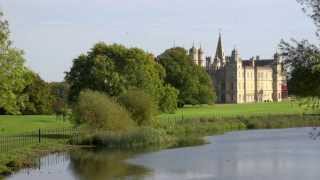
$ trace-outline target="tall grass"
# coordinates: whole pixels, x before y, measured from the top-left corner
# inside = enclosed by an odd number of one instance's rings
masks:
[[[142,127],[138,128],[131,129],[126,132],[122,132],[100,131],[92,134],[88,134],[84,133],[77,141],[71,141],[71,144],[77,143],[79,145],[89,145],[98,147],[102,147],[110,149],[125,149],[138,148],[154,146],[162,146],[168,144],[172,144],[174,141],[171,136],[170,138],[163,129],[156,129],[148,127]]]
[[[282,128],[302,127],[315,126],[320,126],[320,116],[294,115],[266,115],[262,116],[252,116],[248,117],[244,116],[230,117],[220,118],[222,117],[203,118],[167,120],[159,120],[153,123],[153,127],[144,127],[132,129],[126,132],[117,133],[113,132],[100,132],[89,135],[83,135],[79,143],[82,145],[91,145],[100,147],[124,149],[129,148],[136,148],[156,146],[159,147],[171,147],[192,145],[205,143],[202,137],[210,135],[214,135],[236,130]]]

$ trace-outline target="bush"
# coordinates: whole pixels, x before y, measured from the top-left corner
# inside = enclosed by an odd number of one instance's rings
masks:
[[[144,125],[149,125],[151,122],[153,118],[156,113],[156,107],[155,103],[152,98],[152,97],[145,93],[144,91],[136,89],[132,89],[130,90],[129,90],[124,94],[119,97],[119,101],[122,105],[126,107],[126,108],[130,113],[132,118],[139,126]]]
[[[73,112],[74,119],[77,124],[83,124],[94,130],[101,130],[122,131],[127,130],[135,124],[130,117],[130,115],[128,111],[114,100],[108,96],[104,94],[94,91],[88,90],[84,90],[86,91],[81,92],[77,103],[74,109],[74,114]]]

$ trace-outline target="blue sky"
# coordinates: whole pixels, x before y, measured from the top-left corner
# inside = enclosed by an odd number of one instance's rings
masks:
[[[191,48],[193,40],[197,46],[201,43],[207,56],[214,54],[218,36],[219,29],[222,29],[224,45],[227,55],[236,46],[243,58],[259,55],[263,58],[270,58],[276,50],[281,39],[289,39],[293,37],[299,40],[304,39],[315,40],[314,27],[311,20],[302,12],[299,4],[294,0],[158,0],[0,0],[0,10],[4,12],[10,24],[11,34],[15,46],[24,50],[28,66],[38,73],[47,81],[61,81],[64,76],[64,72],[69,70],[72,64],[72,60],[80,54],[88,51],[96,42],[103,41],[110,43],[119,43],[129,46],[134,46],[142,48],[157,55],[164,50],[173,46],[173,41],[178,46]]]

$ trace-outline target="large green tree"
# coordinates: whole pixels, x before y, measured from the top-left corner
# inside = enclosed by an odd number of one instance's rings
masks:
[[[167,50],[163,53],[157,57],[158,61],[166,70],[166,74],[165,81],[174,87],[179,90],[178,103],[180,107],[186,104],[208,104],[213,102],[214,98],[214,92],[212,82],[209,76],[204,69],[200,67],[193,64],[191,59],[187,52],[184,48],[176,47]]]
[[[9,37],[10,32],[8,26],[8,21],[3,19],[3,15],[0,11],[0,112],[8,114],[20,114],[20,109],[25,101],[26,97],[22,93],[25,87],[30,83],[32,78],[29,71],[24,65],[25,60],[22,55],[23,53],[22,51],[12,47]]]
[[[22,93],[26,98],[25,97],[24,105],[21,109],[21,113],[26,115],[43,114],[51,114],[53,110],[52,109],[52,105],[54,98],[51,93],[49,84],[43,80],[41,78],[38,74],[34,73],[32,73],[32,82],[28,85],[25,88]]]
[[[303,40],[299,41],[292,38],[291,42],[287,42],[282,39],[280,46],[283,55],[285,59],[285,63],[289,73],[288,76],[288,84],[289,94],[294,95],[303,99],[302,104],[315,110],[320,110],[320,50],[319,46],[311,43],[307,40]],[[317,29],[316,31],[316,35],[319,39],[320,35],[320,0],[297,0],[303,7],[303,11],[312,19]]]
[[[97,43],[87,54],[83,54],[74,60],[72,68],[66,75],[66,80],[70,85],[70,91],[69,95],[71,102],[76,100],[81,90],[88,89],[104,92],[111,96],[119,96],[127,90],[134,87],[142,89],[154,98],[155,102],[159,104],[164,96],[163,92],[167,92],[163,79],[165,75],[165,72],[161,65],[158,64],[152,54],[147,53],[140,49],[136,48],[127,48],[121,45],[114,44],[112,45],[108,45],[104,43]]]
[[[68,111],[68,96],[70,87],[69,86],[66,82],[51,82],[50,84],[49,82],[50,89],[50,93],[53,98],[52,103],[52,108],[53,112],[57,115],[66,115],[66,114]]]
[[[319,46],[310,43],[306,40],[299,41],[292,38],[291,42],[287,42],[283,40],[280,45],[281,50],[283,55],[285,59],[285,63],[289,72],[288,81],[289,92],[290,94],[302,97],[320,97],[320,51]],[[303,9],[313,20],[317,28],[316,36],[320,37],[319,36],[320,26],[320,0],[297,0],[303,7]]]

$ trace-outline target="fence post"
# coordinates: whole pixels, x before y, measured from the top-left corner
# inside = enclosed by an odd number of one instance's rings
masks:
[[[38,134],[38,142],[41,143],[41,131],[39,127]]]

